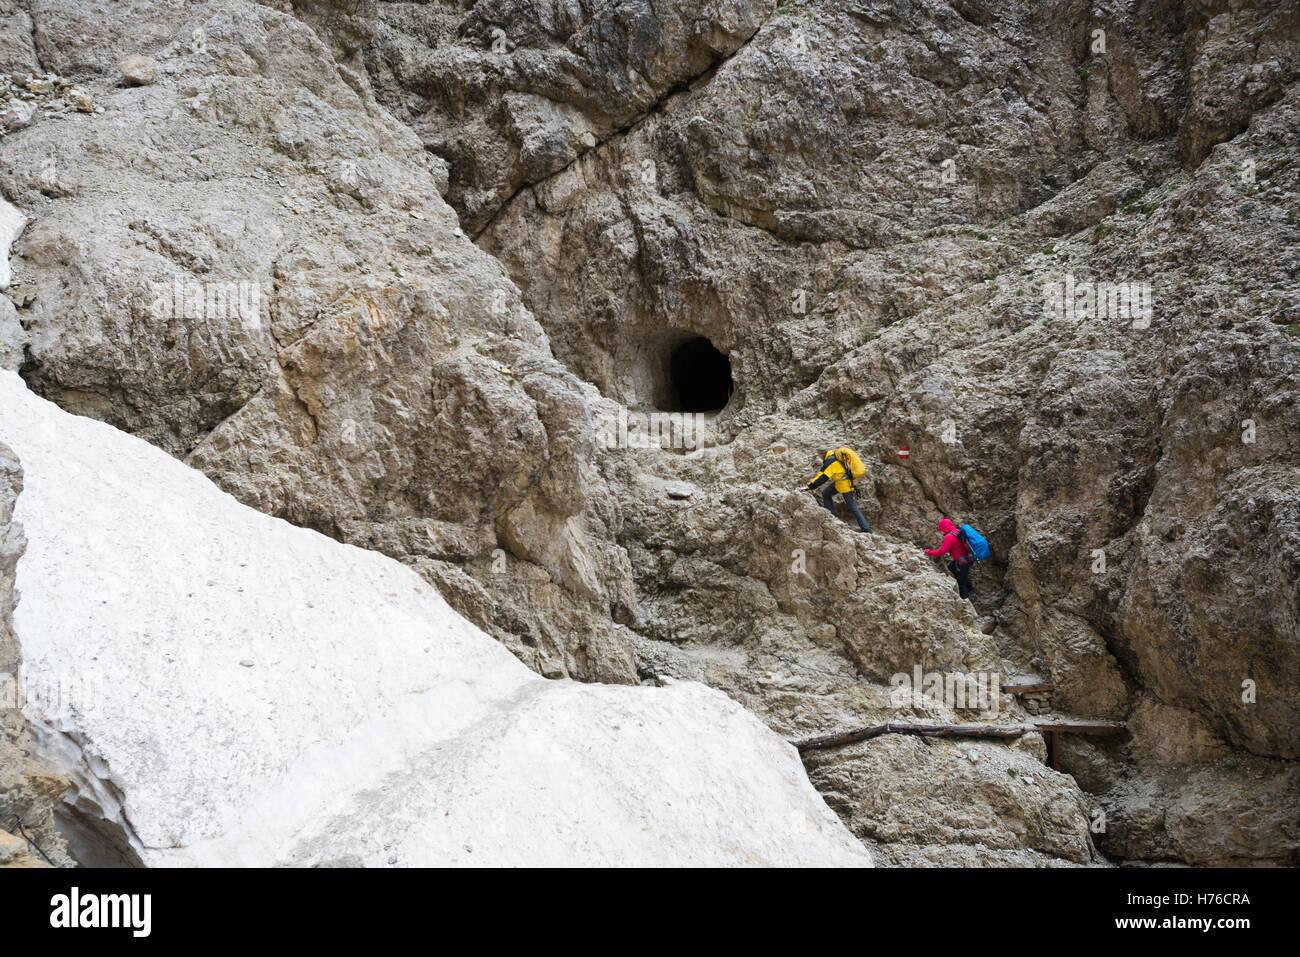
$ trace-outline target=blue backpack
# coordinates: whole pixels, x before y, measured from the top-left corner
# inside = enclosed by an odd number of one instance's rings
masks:
[[[975,561],[982,561],[988,559],[991,553],[990,547],[986,539],[970,524],[964,524],[959,527],[958,534],[960,539],[968,548]]]

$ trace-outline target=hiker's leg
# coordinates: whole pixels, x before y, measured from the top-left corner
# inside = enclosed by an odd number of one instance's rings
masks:
[[[824,507],[834,515],[836,514],[833,501],[834,490],[833,483],[829,483],[824,489],[821,498]]]
[[[950,575],[956,579],[959,587],[959,594],[962,599],[967,598],[970,590],[969,575],[968,565],[962,565],[952,561],[947,561],[947,569]]]
[[[956,564],[954,574],[957,579],[959,587],[959,594],[961,599],[968,599],[971,590],[971,586],[969,578],[969,564]]]
[[[848,505],[858,524],[860,531],[871,533],[872,530],[863,515],[856,501],[856,493],[852,491],[847,493],[843,493],[842,497]]]

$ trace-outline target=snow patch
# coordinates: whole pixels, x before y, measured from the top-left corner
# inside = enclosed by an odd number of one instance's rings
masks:
[[[19,210],[0,196],[0,291],[7,289],[11,282],[10,255],[11,246],[26,225],[27,219]]]

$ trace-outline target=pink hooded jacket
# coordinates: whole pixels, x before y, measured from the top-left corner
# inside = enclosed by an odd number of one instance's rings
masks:
[[[939,557],[950,553],[955,561],[964,564],[972,560],[969,550],[961,540],[957,533],[957,528],[951,520],[943,519],[938,524],[938,531],[945,533],[943,540],[939,548],[934,550],[924,550],[928,556]]]

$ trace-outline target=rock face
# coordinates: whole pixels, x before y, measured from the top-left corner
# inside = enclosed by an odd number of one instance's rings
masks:
[[[996,636],[984,636],[971,607],[914,547],[879,535],[863,536],[801,494],[761,489],[741,476],[787,457],[785,473],[770,484],[788,486],[799,465],[780,440],[759,453],[741,439],[685,456],[651,449],[610,452],[608,473],[639,476],[619,505],[627,516],[623,532],[641,595],[637,650],[640,672],[648,678],[691,678],[724,690],[792,740],[891,721],[1023,724],[1030,718],[1012,696],[994,688],[982,707],[957,707],[962,701],[893,698],[895,675],[911,676],[917,667],[930,674],[983,676],[999,685],[1007,674]],[[920,741],[889,736],[804,757],[811,779],[850,827],[888,863],[901,865],[994,866],[1083,865],[1098,859],[1090,824],[1094,807],[1070,777],[1044,768],[1044,743],[1032,733],[1010,747],[987,741]]]
[[[476,234],[516,191],[558,171],[659,104],[668,95],[714,68],[747,42],[776,5],[775,0],[682,0],[667,4],[639,0],[617,3],[506,0],[462,5],[461,11],[444,5],[379,4],[364,59],[377,94],[411,124],[426,148],[452,164],[448,198],[462,214],[467,229]]]
[[[547,682],[458,615],[412,570],[373,552],[342,544],[242,506],[196,471],[106,424],[69,415],[30,393],[16,375],[0,373],[0,437],[21,456],[27,479],[17,510],[30,540],[17,577],[24,596],[14,620],[30,674],[77,676],[75,693],[27,708],[44,758],[61,763],[74,783],[64,826],[82,863],[119,859],[153,864],[418,865],[862,865],[870,859],[809,785],[793,749],[720,692],[689,683],[661,689]]]
[[[690,476],[701,512],[630,491],[622,541],[634,560],[643,636],[677,641],[674,651],[642,652],[643,674],[672,658],[702,658],[701,673],[722,671],[713,643],[732,649],[720,687],[749,686],[742,699],[771,720],[804,733],[849,717],[819,695],[829,673],[878,681],[896,667],[995,667],[1053,683],[1053,708],[1075,717],[1125,719],[1142,695],[1206,724],[1180,766],[1196,768],[1196,783],[1171,768],[1155,742],[1178,727],[1137,721],[1127,742],[1063,745],[1059,761],[1098,796],[1098,843],[1120,856],[1294,864],[1300,845],[1281,821],[1300,812],[1295,773],[1300,636],[1294,536],[1299,306],[1294,294],[1297,227],[1298,12],[1259,5],[1149,5],[1141,12],[1009,4],[814,5],[774,14],[743,49],[711,75],[503,206],[478,240],[505,263],[565,363],[619,402],[663,408],[653,375],[683,339],[702,334],[729,355],[736,393],[716,422],[720,447],[692,466],[671,455],[610,469],[611,476],[658,468],[662,482]],[[814,450],[845,442],[875,459],[863,506],[874,528],[892,538],[931,542],[939,516],[965,516],[991,537],[996,558],[977,574],[977,610],[997,621],[995,661],[976,637],[949,626],[950,646],[907,641],[926,616],[911,607],[901,628],[864,644],[849,633],[895,621],[863,591],[860,573],[814,582],[825,603],[807,620],[784,624],[780,569],[797,547],[823,554],[821,523],[754,521],[758,501],[808,475]],[[879,833],[865,771],[827,783],[836,805]],[[1153,792],[1187,811],[1233,821],[1226,837],[1137,811]],[[731,520],[724,540],[745,558],[692,568],[699,538]],[[925,605],[923,581],[876,540],[855,547],[882,559],[903,590]],[[1099,282],[1150,296],[1150,310],[1111,303]],[[926,784],[900,775],[891,796],[924,804]],[[929,840],[923,827],[912,839],[895,828],[899,861]],[[733,601],[779,613],[737,622]],[[1068,843],[1038,835],[1023,843],[1058,854]],[[887,745],[867,743],[877,768]],[[1187,64],[1168,56],[1182,42]]]
[[[25,840],[7,833],[0,832],[0,867],[13,867],[17,868],[44,867],[49,867]]]
[[[1297,498],[1300,212],[1300,8],[1259,2],[1044,3],[690,0],[608,3],[490,0],[455,5],[294,0],[139,5],[109,21],[80,1],[4,3],[0,61],[37,113],[0,141],[0,191],[31,223],[15,243],[14,284],[0,304],[0,361],[52,402],[128,430],[196,467],[248,506],[404,562],[539,674],[632,683],[695,679],[727,693],[784,736],[798,738],[893,719],[969,721],[975,712],[942,702],[891,699],[896,674],[981,674],[1052,687],[1046,698],[999,695],[992,721],[1124,721],[1119,737],[1061,736],[1051,758],[1037,733],[1012,744],[877,739],[806,757],[810,776],[844,821],[889,864],[1081,864],[1113,858],[1236,864],[1300,862],[1300,582]],[[859,496],[876,535],[862,537],[799,492],[818,452],[851,444],[871,466]],[[993,543],[970,608],[916,546],[934,546],[941,516],[972,521]],[[699,409],[704,443],[612,440],[608,423]],[[704,407],[683,400],[682,350],[702,337],[720,352]],[[120,86],[125,53],[157,65],[151,84]],[[75,85],[102,114],[64,108]]]
[[[413,564],[457,605],[542,674],[630,682],[635,671],[619,626],[634,614],[625,558],[610,539],[593,470],[586,404],[576,379],[551,357],[545,335],[496,261],[468,242],[438,192],[446,190],[446,164],[424,152],[415,136],[374,104],[362,79],[332,58],[324,42],[299,19],[254,3],[157,4],[139,6],[140,23],[103,23],[94,5],[40,5],[32,11],[47,68],[74,73],[105,109],[102,117],[50,116],[0,143],[0,189],[37,219],[24,236],[15,268],[33,296],[23,309],[25,378],[46,397],[137,434],[196,465],[248,505]],[[158,79],[148,86],[119,87],[117,61],[128,38],[158,63]]]

